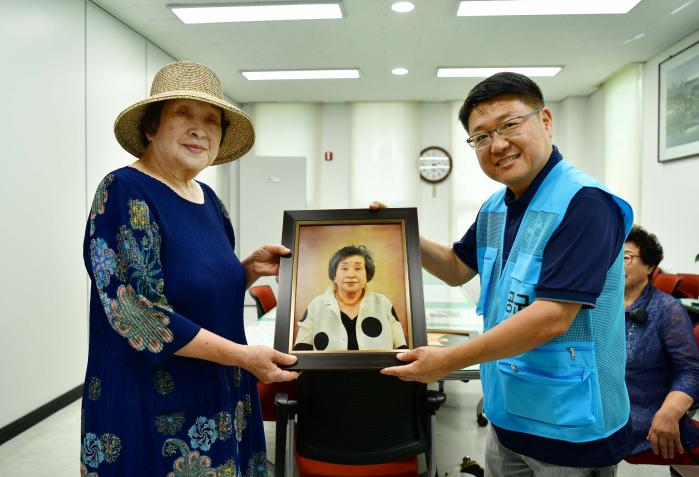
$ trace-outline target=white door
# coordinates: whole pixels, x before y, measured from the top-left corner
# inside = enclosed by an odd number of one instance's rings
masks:
[[[306,208],[306,157],[283,157],[249,156],[240,160],[239,185],[240,228],[237,232],[239,244],[239,255],[242,259],[262,244],[281,244],[283,210],[302,210]],[[268,284],[272,286],[277,297],[279,295],[275,277],[262,277],[255,285]],[[252,299],[246,294],[246,304],[253,305]]]

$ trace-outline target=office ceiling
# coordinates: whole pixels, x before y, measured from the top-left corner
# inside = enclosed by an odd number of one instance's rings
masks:
[[[220,74],[226,93],[237,102],[328,102],[406,100],[429,101],[462,100],[478,79],[436,78],[437,67],[484,66],[564,66],[556,77],[536,79],[548,100],[560,100],[570,96],[590,94],[603,81],[628,64],[648,60],[699,28],[699,0],[694,1],[675,15],[670,13],[688,0],[644,0],[625,15],[520,16],[506,17],[456,17],[457,0],[412,0],[416,7],[412,13],[398,14],[389,9],[393,0],[342,0],[345,18],[338,20],[290,21],[185,25],[166,7],[176,0],[91,0],[96,4],[178,59],[190,59],[207,64]],[[351,68],[360,68],[361,79],[348,80],[247,81],[240,70]],[[391,74],[391,69],[398,66],[408,67],[408,75],[400,77]],[[187,0],[181,4],[212,4],[211,0]],[[267,3],[271,0],[246,0],[238,3]],[[646,36],[628,43],[624,42],[641,34]]]

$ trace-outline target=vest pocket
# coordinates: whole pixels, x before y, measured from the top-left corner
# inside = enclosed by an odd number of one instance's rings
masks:
[[[505,306],[505,311],[503,319],[515,314],[532,303],[535,299],[534,289],[538,281],[542,264],[542,257],[533,255],[520,253],[517,258],[516,262],[513,266],[510,285]]]
[[[493,247],[486,247],[484,253],[482,261],[479,263],[480,291],[479,299],[476,308],[476,314],[483,316],[487,314],[490,298],[488,294],[490,290],[490,283],[493,278],[493,270],[495,265],[498,252],[498,249]]]
[[[560,426],[584,426],[594,423],[591,380],[589,370],[582,367],[554,368],[542,368],[514,359],[498,361],[498,368],[503,392],[504,406],[507,413],[524,418]]]

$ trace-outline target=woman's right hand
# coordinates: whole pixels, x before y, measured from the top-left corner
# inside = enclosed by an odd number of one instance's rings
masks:
[[[240,366],[256,376],[258,380],[266,384],[274,382],[290,381],[298,378],[299,372],[285,370],[281,369],[278,365],[287,366],[293,365],[297,360],[296,356],[285,354],[266,346],[256,345],[248,345],[243,347],[243,355],[240,364]]]

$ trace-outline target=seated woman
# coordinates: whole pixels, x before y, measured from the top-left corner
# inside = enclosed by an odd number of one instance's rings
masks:
[[[407,345],[402,326],[389,299],[383,295],[368,290],[367,283],[374,277],[375,267],[371,254],[364,245],[356,246],[352,245],[341,248],[329,260],[328,275],[331,282],[324,294],[317,296],[312,300],[300,321],[294,349],[299,351],[377,350],[406,349]]]
[[[687,450],[698,456],[696,447],[699,443],[699,430],[686,413],[699,394],[699,352],[690,320],[685,310],[675,298],[653,287],[649,282],[649,277],[663,258],[663,250],[656,237],[638,226],[634,226],[624,244],[626,326],[627,332],[627,352],[626,381],[631,403],[630,426],[632,443],[632,454],[624,459],[631,463],[662,464],[695,464]]]

